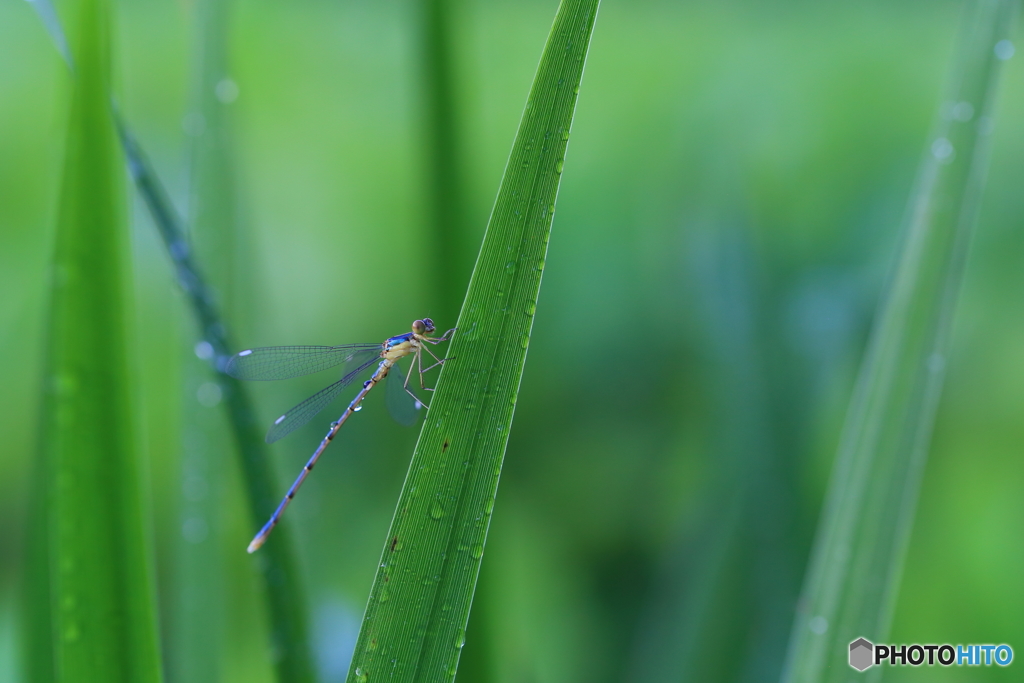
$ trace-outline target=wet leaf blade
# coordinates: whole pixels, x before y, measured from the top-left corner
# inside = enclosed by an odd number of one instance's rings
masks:
[[[555,201],[584,64],[599,2],[595,0],[566,0],[561,3],[543,53],[498,194],[458,322],[459,329],[446,353],[452,360],[444,366],[411,463],[370,596],[348,680],[451,681],[455,676],[497,489],[497,485],[527,351],[546,253]]]
[[[160,681],[161,675],[150,552],[139,481],[139,451],[134,426],[130,363],[127,234],[124,218],[123,167],[109,110],[109,8],[105,0],[82,0],[72,35],[75,60],[67,144],[54,253],[45,403],[46,426],[42,441],[47,473],[48,544],[45,567],[34,568],[51,578],[52,647],[57,678],[64,681]]]
[[[1002,60],[1013,54],[1009,41],[1017,3],[999,0],[974,2],[965,15],[960,47],[950,78],[951,87],[919,172],[918,186],[912,194],[899,262],[882,302],[846,422],[823,513],[790,644],[783,682],[844,681],[852,674],[847,662],[849,644],[860,637],[886,643],[942,381],[949,331],[986,173],[993,109]]]

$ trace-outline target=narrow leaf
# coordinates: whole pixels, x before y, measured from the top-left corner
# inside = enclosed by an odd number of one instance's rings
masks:
[[[584,64],[599,0],[564,0],[560,5],[538,69],[472,277],[453,340],[404,485],[371,593],[349,674],[349,681],[452,681],[461,651],[530,336],[557,192]]]
[[[1013,53],[1009,37],[1017,3],[1012,0],[977,0],[968,12],[947,98],[920,170],[918,187],[913,194],[899,262],[881,308],[848,415],[793,633],[783,682],[847,681],[853,672],[847,662],[850,642],[862,637],[881,643],[887,638],[943,375],[949,330],[986,171],[994,101],[1002,61]]]
[[[140,492],[137,441],[134,433],[126,286],[126,232],[123,217],[123,168],[109,111],[109,9],[105,0],[81,0],[73,38],[76,72],[73,80],[70,119],[54,259],[45,406],[48,423],[42,438],[48,473],[49,542],[48,566],[34,569],[50,577],[55,676],[61,681],[147,682],[161,679],[149,550]]]
[[[211,362],[219,371],[236,347],[231,338],[186,239],[183,224],[146,156],[122,122],[120,129],[122,144],[134,182],[148,209],[175,266],[179,283],[187,295],[189,306],[199,332],[200,344],[208,345]],[[268,546],[257,563],[264,582],[275,662],[279,680],[300,683],[313,678],[303,589],[294,558],[293,544],[286,521],[275,533],[275,543]],[[218,378],[223,394],[223,403],[239,457],[249,514],[254,528],[263,523],[275,509],[280,496],[274,481],[273,471],[264,437],[265,426],[257,416],[250,394],[242,383],[224,374]]]
[[[200,330],[200,345],[209,345],[211,364],[217,371],[235,349],[208,287],[191,252],[182,222],[168,196],[164,186],[116,106],[111,105],[124,155],[133,181],[153,219],[175,268],[180,286],[186,292],[192,313]],[[313,677],[302,586],[295,564],[286,524],[277,533],[277,541],[258,565],[264,580],[265,592],[271,623],[271,641],[279,680],[300,683]],[[222,377],[223,402],[241,463],[247,502],[254,527],[266,519],[276,506],[277,500],[269,456],[251,398],[242,384],[227,377]],[[32,680],[49,680],[51,669],[49,644],[29,635],[25,644],[25,655]],[[48,0],[33,0],[33,5],[70,69],[73,65],[58,16]],[[26,587],[26,603],[37,606],[50,601],[49,583],[39,573],[30,573]],[[47,633],[52,627],[44,611],[29,607],[25,627],[28,634]],[[27,550],[30,558],[45,558],[44,548],[33,538]],[[37,527],[45,522],[43,514],[35,514],[32,524]]]
[[[449,319],[455,315],[464,292],[472,258],[472,248],[476,242],[476,234],[468,243],[465,225],[466,207],[466,191],[460,166],[462,149],[456,92],[456,74],[454,48],[455,27],[453,19],[459,14],[458,0],[420,0],[421,59],[424,102],[423,106],[426,167],[423,176],[427,182],[428,209],[427,216],[436,271],[431,279],[434,289],[432,315],[439,319]]]

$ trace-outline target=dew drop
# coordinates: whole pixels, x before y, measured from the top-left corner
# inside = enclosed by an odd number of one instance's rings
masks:
[[[378,598],[378,603],[384,603],[388,601],[390,597],[388,590],[382,590]]]
[[[475,559],[479,560],[483,556],[484,549],[482,544],[478,544],[472,547],[470,555]]]
[[[557,161],[555,166],[555,170],[557,174],[561,174],[563,170],[564,160],[565,159],[561,159]]]
[[[445,511],[438,501],[434,501],[431,507],[430,512],[430,516],[434,519],[440,519],[445,515]]]
[[[353,409],[354,412],[357,412],[362,410],[363,406],[361,404],[356,406]]]
[[[359,683],[366,683],[368,679],[367,675],[361,668],[357,667],[355,671],[355,680]]]
[[[969,102],[965,101],[961,101],[951,107],[951,115],[954,120],[961,122],[967,122],[971,120],[974,114],[974,106]]]
[[[196,343],[194,347],[194,352],[197,358],[204,360],[208,360],[214,357],[214,347],[207,341],[203,340]],[[251,349],[238,354],[240,357],[251,354]]]
[[[490,515],[493,511],[494,503],[494,498],[488,500],[485,506],[484,511],[486,515]]]
[[[465,643],[465,632],[463,629],[459,629],[455,641],[455,645],[456,649],[460,649],[464,647]]]
[[[941,137],[934,141],[931,147],[931,150],[934,157],[941,162],[945,162],[952,161],[955,151],[951,142],[947,138]]]
[[[214,92],[218,100],[224,104],[230,104],[237,100],[239,93],[239,88],[236,82],[229,78],[224,78],[215,85]]]
[[[199,404],[205,407],[215,407],[221,402],[223,395],[221,387],[216,382],[204,382],[197,390],[196,397]]]

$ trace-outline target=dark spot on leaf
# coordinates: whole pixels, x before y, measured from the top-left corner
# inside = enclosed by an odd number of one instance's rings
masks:
[[[396,535],[392,540],[390,545],[390,549],[393,553],[395,550],[398,542],[398,538]]]
[[[448,440],[445,440],[445,441],[442,448],[442,453],[446,451],[449,446],[450,445]]]

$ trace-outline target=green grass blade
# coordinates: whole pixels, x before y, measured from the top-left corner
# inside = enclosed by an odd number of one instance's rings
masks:
[[[465,284],[473,254],[467,249],[466,218],[466,191],[461,171],[462,150],[456,93],[453,45],[455,5],[458,0],[421,0],[422,73],[424,84],[424,123],[427,159],[425,173],[429,206],[428,221],[436,268],[432,280],[435,290],[433,300],[436,304],[433,315],[439,319],[453,319],[465,290]]]
[[[235,347],[216,307],[204,277],[189,248],[181,220],[170,201],[164,188],[145,155],[125,126],[121,125],[121,138],[132,176],[175,265],[179,281],[186,294],[202,340],[208,342],[213,350],[213,362],[227,358]],[[264,581],[278,680],[299,683],[313,678],[304,593],[294,558],[293,543],[286,520],[275,531],[275,544],[267,544],[256,562]],[[264,426],[257,416],[250,394],[241,382],[221,374],[219,380],[233,438],[240,456],[244,486],[253,528],[259,528],[276,508],[280,495],[276,488],[268,448],[264,440]]]
[[[157,174],[123,118],[114,106],[114,117],[131,177],[150,213],[172,260],[181,286],[185,292],[202,341],[209,343],[214,351],[210,362],[214,369],[236,349],[218,310],[209,287],[192,254],[182,222]],[[279,680],[300,683],[314,679],[304,592],[297,568],[288,525],[285,521],[276,531],[274,545],[266,549],[256,564],[263,579],[271,629],[270,636]],[[279,498],[261,424],[247,388],[236,380],[221,374],[219,381],[223,391],[223,402],[241,465],[246,497],[253,528],[260,527],[276,508]],[[38,0],[37,9],[58,49],[62,49],[64,34],[56,14],[46,0]],[[46,645],[29,638],[24,650],[31,670],[49,671],[37,658],[46,654]],[[31,574],[26,590],[32,595],[25,599],[36,602],[49,598],[48,584],[36,580],[36,574]],[[26,632],[33,633],[45,631],[50,624],[37,613],[26,622]],[[35,544],[29,543],[28,553],[31,558],[41,553]],[[73,62],[65,55],[69,68]]]
[[[853,670],[847,666],[848,644],[860,636],[879,643],[887,638],[938,398],[940,394],[949,330],[986,172],[994,99],[1002,61],[1013,52],[1008,40],[1017,4],[1010,0],[974,2],[965,20],[959,53],[954,65],[950,91],[928,150],[911,203],[899,262],[877,319],[847,419],[804,589],[802,608],[794,625],[783,682],[847,681]]]
[[[150,556],[140,491],[137,441],[134,433],[128,340],[127,243],[123,209],[122,164],[109,111],[109,9],[105,0],[85,0],[79,5],[73,45],[76,62],[54,258],[45,414],[52,422],[44,431],[43,448],[49,469],[49,567],[36,569],[51,580],[52,632],[56,677],[63,681],[147,682],[161,679]]]
[[[50,578],[49,542],[50,516],[48,489],[50,484],[50,468],[46,459],[42,458],[33,463],[29,516],[25,557],[25,564],[29,569],[22,580],[19,605],[21,634],[20,661],[21,676],[29,683],[49,683],[56,678],[55,668],[54,617],[51,611],[53,593]]]
[[[214,351],[211,360],[214,369],[237,348],[232,341],[189,245],[182,222],[157,174],[123,118],[114,106],[114,117],[131,177],[150,213],[172,260],[181,286],[185,292],[202,341],[209,343]],[[303,586],[298,574],[288,523],[284,522],[277,530],[273,546],[266,549],[257,562],[263,581],[271,628],[270,636],[279,680],[300,683],[314,679]],[[247,389],[236,380],[221,374],[219,381],[223,391],[223,402],[241,465],[247,504],[253,528],[258,528],[274,512],[279,499],[262,427]],[[49,668],[38,659],[46,656],[48,646],[30,637],[24,647],[29,669],[42,671],[40,680],[45,680]],[[37,9],[59,50],[64,45],[62,29],[56,14],[46,0],[38,0]],[[26,600],[36,603],[49,599],[49,583],[38,581],[33,572],[28,579]],[[37,611],[25,624],[27,633],[44,632],[51,626]],[[27,554],[32,558],[43,552],[30,542]],[[69,68],[73,61],[65,54]]]
[[[234,650],[259,648],[269,631],[260,620],[252,619],[262,606],[250,590],[238,595],[230,587],[250,584],[253,559],[241,553],[237,541],[262,524],[236,508],[245,499],[235,492],[237,462],[231,455],[247,445],[231,443],[231,426],[219,412],[210,411],[195,401],[196,388],[213,381],[224,390],[226,377],[213,377],[188,347],[184,352],[183,443],[205,443],[205,448],[185,448],[181,460],[182,477],[201,471],[207,484],[206,494],[197,500],[180,497],[181,519],[202,519],[208,525],[204,540],[178,538],[175,555],[177,572],[172,650],[168,653],[172,683],[215,683],[235,674],[224,653]],[[229,104],[237,94],[237,86],[229,78],[229,32],[232,3],[221,0],[201,0],[192,5],[193,41],[189,113],[186,117],[190,146],[188,238],[196,260],[216,267],[204,271],[203,289],[218,302],[212,325],[241,330],[238,301],[254,288],[239,285],[236,275],[248,261],[247,241],[237,221],[234,165]],[[305,636],[305,602],[295,595],[282,604],[289,610],[281,615],[265,608],[271,627],[299,622],[299,630],[288,629],[300,642],[285,637],[270,647],[284,655],[273,659],[278,681],[306,682],[312,679]],[[268,657],[253,658],[252,666],[266,668]],[[213,356],[223,358],[224,349],[218,349]],[[267,454],[268,449],[259,441],[260,452]],[[296,583],[294,574],[283,587]],[[285,552],[294,548],[286,538]]]
[[[418,442],[383,552],[349,672],[349,681],[449,681],[454,677],[460,655],[529,340],[544,265],[555,200],[583,69],[599,0],[564,0],[560,5],[537,72],[494,207],[450,350]]]
[[[53,42],[54,46],[61,55],[68,67],[74,69],[73,61],[63,28],[55,8],[49,0],[34,0],[30,3]]]

